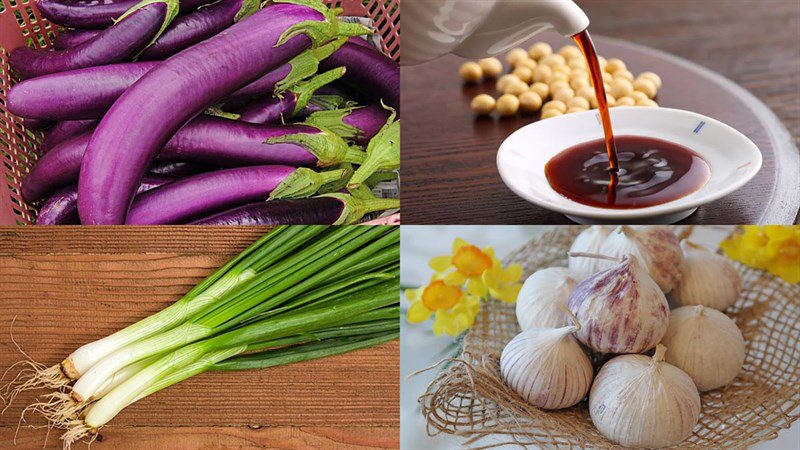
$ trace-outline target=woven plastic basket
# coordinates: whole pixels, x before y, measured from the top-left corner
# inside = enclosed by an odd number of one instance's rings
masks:
[[[8,55],[11,50],[24,45],[39,48],[50,47],[59,28],[41,17],[34,0],[0,0],[0,151],[2,155],[2,170],[3,178],[0,182],[0,225],[23,225],[35,223],[36,207],[28,204],[20,197],[20,184],[35,159],[34,150],[42,137],[40,132],[25,129],[20,118],[9,113],[6,107],[7,94],[14,82],[8,63]],[[400,52],[400,42],[399,38],[400,16],[399,0],[324,0],[327,4],[344,9],[344,15],[370,18],[379,32],[384,53],[398,61]],[[380,219],[380,223],[400,221],[396,215]]]

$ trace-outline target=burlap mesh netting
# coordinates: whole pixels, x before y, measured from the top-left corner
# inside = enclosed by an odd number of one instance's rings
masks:
[[[732,384],[725,388],[701,394],[702,410],[699,422],[688,439],[677,448],[744,448],[757,442],[775,438],[780,430],[788,428],[800,413],[800,286],[787,284],[771,274],[737,264],[743,280],[743,292],[734,307],[727,311],[741,329],[747,344],[747,354],[743,369]],[[419,400],[428,425],[428,434],[449,433],[465,437],[468,447],[486,448],[507,444],[539,446],[547,448],[620,448],[600,435],[591,422],[586,401],[567,409],[555,411],[540,410],[528,404],[501,381],[499,370],[499,356],[506,343],[519,332],[513,306],[490,300],[484,304],[474,327],[464,338],[460,356],[448,362],[447,368],[438,375]],[[523,266],[524,278],[540,268],[566,265],[566,252],[581,227],[560,227],[530,242],[507,257],[505,263],[516,262]]]

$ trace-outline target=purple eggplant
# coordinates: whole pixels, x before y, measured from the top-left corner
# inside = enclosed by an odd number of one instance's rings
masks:
[[[221,0],[216,3],[175,19],[172,23],[156,41],[138,56],[138,60],[160,60],[165,59],[182,50],[211,37],[258,10],[259,4],[258,0]]]
[[[377,50],[367,45],[358,44],[351,42],[346,42],[342,47],[320,63],[320,70],[329,70],[336,67],[344,66],[347,70],[347,74],[343,79],[349,86],[366,95],[376,103],[383,102],[399,111],[400,103],[400,72],[398,64]]]
[[[52,128],[46,131],[40,147],[40,154],[44,154],[57,145],[85,132],[93,129],[97,124],[98,120],[67,120],[57,122]]]
[[[120,62],[132,57],[157,38],[174,17],[177,11],[177,0],[144,0],[122,16],[117,23],[91,39],[75,47],[64,50],[53,51],[45,50],[35,50],[28,47],[21,47],[13,51],[9,57],[11,66],[21,79],[25,79],[53,73]]]
[[[188,162],[161,162],[155,161],[148,169],[148,174],[164,176],[168,176],[176,178],[183,178],[201,173],[210,171],[215,169],[207,165]]]
[[[331,166],[342,162],[361,163],[365,155],[360,151],[351,148],[340,138],[331,132],[308,126],[268,126],[251,124],[227,119],[202,115],[192,120],[172,137],[158,155],[157,162],[186,162],[199,163],[215,166],[233,167],[272,164],[283,164],[295,166]],[[92,138],[92,132],[87,132],[53,148],[40,159],[22,182],[22,196],[28,201],[38,201],[59,187],[71,184],[78,180],[82,162],[88,144]],[[264,143],[277,137],[286,141],[278,143]]]
[[[309,35],[324,42],[350,34],[363,33],[363,27],[342,23],[321,3],[313,7],[285,2],[298,0],[282,0],[268,6],[213,37],[197,44],[171,57],[146,74],[120,96],[96,128],[83,159],[79,181],[79,212],[83,224],[122,224],[133,199],[135,190],[151,161],[177,130],[205,109],[297,55],[314,44]]]
[[[87,41],[102,32],[102,30],[86,29],[76,29],[72,30],[63,30],[56,35],[54,43],[54,48],[57,50],[63,50],[77,46]]]
[[[280,97],[274,97],[270,95],[252,102],[238,112],[238,119],[245,122],[261,124],[274,123],[280,123],[295,116],[306,107],[315,91],[327,84],[342,77],[346,71],[344,67],[340,67],[314,77],[307,81],[301,82],[291,89],[284,91]]]
[[[37,0],[39,10],[44,17],[56,24],[67,27],[90,29],[103,29],[111,26],[127,11],[137,5],[140,0]],[[179,6],[182,13],[194,10],[203,5],[211,2],[214,0],[181,0]]]
[[[23,117],[22,122],[25,127],[30,130],[39,131],[46,130],[54,125],[52,121],[45,120],[41,119],[31,118],[27,118]]]
[[[14,114],[52,120],[100,119],[123,92],[146,73],[156,66],[159,62],[138,62],[136,63],[124,63],[85,68],[46,75],[23,81],[17,84],[8,92],[8,108]]]
[[[77,199],[78,197],[77,186],[74,185],[63,188],[56,192],[45,201],[39,211],[36,223],[38,225],[57,225],[80,224],[77,206]],[[170,177],[149,175],[144,177],[141,184],[137,190],[137,194],[150,190],[168,183],[175,180]]]
[[[335,225],[356,223],[367,213],[399,208],[400,204],[399,199],[360,199],[344,194],[331,194],[307,199],[291,200],[276,200],[252,203],[231,209],[191,222],[191,224],[206,225],[299,225],[326,224]]]
[[[391,113],[379,105],[373,104],[365,107],[351,108],[332,110],[325,110],[312,113],[304,123],[326,129],[335,133],[345,139],[349,139],[360,145],[366,145],[381,129],[386,123]]]
[[[202,174],[176,181],[160,188],[148,192],[135,198],[126,219],[126,224],[150,225],[165,224],[181,224],[226,209],[259,200],[263,201],[269,198],[294,198],[312,196],[322,185],[344,176],[344,171],[338,170],[317,173],[309,169],[284,166],[255,166],[246,168],[226,169]]]

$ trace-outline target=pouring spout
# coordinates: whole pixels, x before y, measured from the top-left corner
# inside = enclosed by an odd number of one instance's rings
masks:
[[[491,11],[477,28],[453,50],[454,54],[470,58],[482,58],[499,54],[521,44],[540,32],[550,28],[565,36],[572,36],[585,30],[589,24],[589,19],[579,6],[570,0],[497,0]]]

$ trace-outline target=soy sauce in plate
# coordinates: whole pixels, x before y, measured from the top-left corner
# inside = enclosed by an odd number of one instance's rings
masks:
[[[710,177],[710,165],[695,152],[685,147],[660,139],[636,136],[615,136],[616,154],[619,162],[618,171],[611,170],[605,140],[601,139],[579,144],[561,152],[548,161],[545,167],[545,174],[551,187],[562,195],[576,202],[596,207],[619,209],[642,208],[661,204],[681,198],[696,191],[706,184]]]

